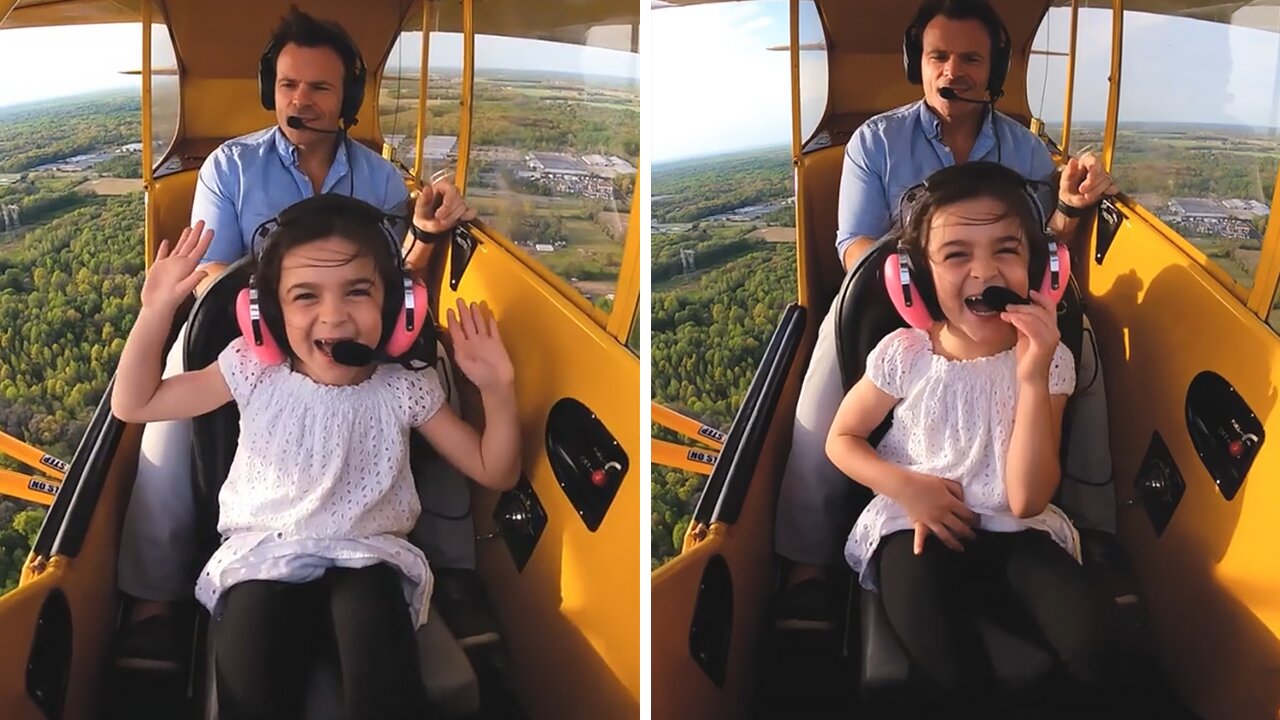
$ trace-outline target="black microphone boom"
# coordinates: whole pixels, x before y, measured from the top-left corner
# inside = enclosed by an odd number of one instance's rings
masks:
[[[328,130],[317,128],[307,125],[303,119],[297,116],[288,116],[286,123],[291,129],[302,129],[314,132],[326,134],[337,134],[341,131],[335,130]]]
[[[982,293],[982,302],[989,308],[998,312],[1002,312],[1010,305],[1020,304],[1028,305],[1032,302],[1009,289],[1001,286],[987,286]]]
[[[953,89],[949,87],[943,87],[939,89],[939,95],[944,99],[950,101],[962,101],[976,104],[991,105],[994,101],[986,100],[975,100],[961,96]]]
[[[347,340],[335,342],[332,348],[332,356],[335,362],[349,367],[364,367],[370,364],[379,354],[375,349],[358,342]]]

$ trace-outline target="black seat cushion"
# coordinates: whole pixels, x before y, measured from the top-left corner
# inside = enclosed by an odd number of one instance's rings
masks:
[[[835,301],[837,354],[844,388],[848,389],[863,375],[867,356],[879,341],[894,330],[907,326],[892,303],[885,287],[883,268],[886,258],[896,247],[882,239],[855,266],[845,279]],[[858,620],[861,630],[862,689],[872,704],[891,704],[912,694],[913,675],[910,663],[889,621],[879,593],[859,588],[861,595]],[[1053,659],[1034,639],[1031,629],[1012,626],[996,613],[976,619],[983,641],[1001,685],[1010,688],[1028,687],[1041,679],[1053,668]],[[1079,289],[1073,279],[1059,308],[1059,325],[1063,341],[1078,362],[1082,342],[1083,310]],[[856,482],[850,509],[850,525],[871,499],[872,492]],[[891,426],[891,417],[886,419],[870,438],[874,446]]]

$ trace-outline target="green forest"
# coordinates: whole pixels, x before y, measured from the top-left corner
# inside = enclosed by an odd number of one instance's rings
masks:
[[[27,105],[0,110],[0,124],[5,130],[0,136],[0,173],[18,173],[49,162],[102,149],[140,142],[140,100],[136,95],[115,93]]]
[[[772,148],[763,150],[661,165],[653,168],[652,216],[655,224],[688,223],[745,206],[792,197],[793,178],[789,148]]]
[[[524,83],[478,73],[474,90],[473,145],[578,153],[599,153],[616,155],[636,164],[639,156],[639,96],[636,88],[602,90],[597,88],[583,88],[581,80],[553,82],[536,78]],[[385,133],[412,133],[416,126],[417,74],[389,77],[380,102],[380,124]],[[457,135],[459,122],[461,78],[432,74],[428,98],[428,125],[433,135]]]
[[[0,430],[69,462],[105,389],[138,309],[143,266],[144,199],[141,193],[104,198],[78,188],[90,177],[139,177],[139,155],[114,155],[83,172],[47,172],[32,169],[46,163],[139,141],[138,98],[116,94],[48,102],[0,112],[5,131],[0,143],[0,207],[16,210],[21,225],[6,232],[0,224]],[[44,507],[5,497],[0,500],[0,594],[15,587],[24,560],[44,518]],[[7,457],[0,457],[0,466],[25,472],[34,471]]]
[[[794,245],[755,242],[750,250],[714,270],[700,272],[695,278],[672,289],[654,288],[652,302],[652,394],[655,401],[712,426],[727,431],[784,307],[796,299],[796,258]],[[655,465],[652,472],[652,522],[651,551],[655,568],[677,553],[706,477]]]
[[[69,460],[87,425],[89,415],[103,394],[138,309],[143,265],[143,200],[140,194],[98,199],[28,231],[17,248],[0,254],[0,428],[57,456]]]
[[[0,247],[0,429],[60,458],[70,460],[108,383],[123,346],[124,334],[136,315],[141,281],[143,203],[141,193],[129,196],[96,199],[24,234],[22,245]],[[15,587],[22,564],[44,517],[44,508],[14,500],[0,500],[0,594]],[[0,458],[0,464],[15,469],[30,471],[8,458]]]
[[[794,225],[794,212],[777,211],[755,223],[705,222],[702,218],[751,204],[784,199],[791,196],[791,168],[786,149],[734,155],[654,169],[654,222],[661,217],[691,224],[677,231],[653,235],[651,248],[653,283],[651,316],[652,396],[655,401],[714,427],[727,431],[784,307],[796,298],[796,257],[794,244],[765,242],[750,236],[767,225]],[[656,465],[651,470],[651,554],[655,568],[677,554],[706,477]],[[680,250],[693,250],[694,271],[686,273]],[[655,428],[656,435],[679,442],[692,442]]]
[[[23,565],[44,519],[45,512],[44,508],[13,500],[0,500],[0,596],[15,588]]]

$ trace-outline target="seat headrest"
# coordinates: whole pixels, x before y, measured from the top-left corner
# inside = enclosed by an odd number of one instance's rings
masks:
[[[232,401],[212,412],[192,419],[192,441],[193,475],[198,535],[202,550],[209,555],[217,546],[218,494],[230,468],[238,444],[239,414],[236,404]],[[251,258],[245,257],[230,266],[212,282],[195,304],[188,318],[184,351],[184,370],[199,370],[215,362],[224,348],[240,334],[235,317],[235,300],[240,290],[249,284]]]
[[[908,326],[895,307],[885,289],[883,271],[885,258],[894,251],[896,246],[882,239],[857,261],[842,283],[833,305],[837,320],[835,335],[843,388],[846,392],[863,376],[867,356],[877,343],[894,330]]]

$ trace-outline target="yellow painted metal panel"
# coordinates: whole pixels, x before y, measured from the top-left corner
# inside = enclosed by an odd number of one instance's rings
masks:
[[[1239,494],[1228,503],[1204,468],[1187,432],[1186,391],[1195,375],[1209,369],[1223,376],[1247,402],[1272,437],[1280,431],[1276,389],[1280,384],[1280,342],[1272,331],[1179,246],[1170,241],[1131,207],[1123,208],[1129,214],[1103,262],[1089,273],[1092,317],[1105,367],[1117,495],[1123,501],[1135,500],[1134,480],[1155,432],[1166,442],[1187,487],[1167,529],[1158,539],[1140,503],[1121,506],[1120,535],[1132,558],[1152,623],[1158,656],[1178,692],[1207,720],[1276,716],[1275,680],[1280,674],[1280,566],[1275,561],[1276,529],[1280,523],[1280,455],[1271,442],[1261,449]]]
[[[518,251],[484,234],[482,226],[476,232],[479,242],[456,293],[444,287],[440,307],[452,307],[456,297],[487,302],[497,316],[501,333],[515,363],[525,471],[548,516],[548,524],[527,566],[518,573],[504,544],[496,540],[480,547],[480,566],[502,620],[518,692],[533,718],[637,717],[639,710],[639,578],[640,496],[648,475],[640,464],[639,359],[542,277],[528,270]],[[610,509],[595,533],[588,530],[559,486],[546,455],[546,418],[553,404],[568,396],[586,405],[619,442],[629,458],[628,470]],[[477,499],[478,530],[484,532],[496,498],[486,492]]]

